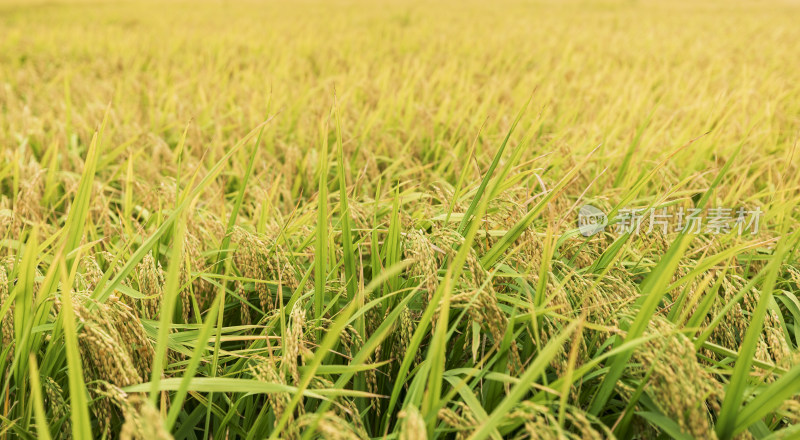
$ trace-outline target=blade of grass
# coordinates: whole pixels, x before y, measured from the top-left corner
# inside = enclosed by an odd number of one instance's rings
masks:
[[[340,195],[340,216],[342,240],[342,247],[344,263],[345,279],[345,283],[348,299],[352,300],[356,295],[356,266],[351,227],[351,223],[348,202],[346,175],[341,127],[341,123],[339,107],[334,93],[337,142],[337,149],[338,159],[337,166]]]
[[[416,291],[409,294],[402,300],[398,304],[382,321],[380,325],[372,334],[359,351],[353,358],[349,364],[355,368],[341,375],[334,385],[334,389],[340,389],[345,387],[357,370],[369,360],[369,358],[390,333],[399,318],[401,313],[408,304],[413,298]],[[395,267],[381,273],[378,279],[370,283],[361,295],[362,296],[380,286],[382,282],[394,271],[398,272],[406,268],[410,262],[403,262]],[[317,416],[304,435],[302,440],[308,440],[312,435],[318,423],[333,403],[330,401],[324,401],[317,410]],[[356,318],[365,313],[365,307],[361,304],[351,319]],[[321,370],[320,366],[317,371]]]
[[[621,185],[623,179],[626,175],[632,158],[641,141],[642,136],[645,130],[648,126],[657,107],[653,105],[653,108],[647,117],[639,126],[630,145],[629,146],[622,163],[619,168],[618,172],[613,184],[616,188]]]
[[[790,248],[786,243],[795,241],[800,234],[800,229],[791,236],[780,242],[770,262],[767,267],[762,289],[755,310],[750,317],[750,321],[739,351],[739,356],[737,360],[723,400],[716,426],[717,435],[722,440],[730,440],[736,431],[739,414],[748,382],[751,368],[756,352],[758,340],[760,339],[765,317],[772,295],[779,269],[783,263],[783,259]],[[751,415],[755,413],[751,411],[747,413]]]
[[[517,115],[497,152],[496,153],[477,190],[469,206],[463,215],[457,231],[463,235],[475,210],[482,199],[487,186],[493,175],[495,169],[498,165],[508,142],[517,125],[526,111],[534,95],[532,95]]]
[[[445,292],[453,288],[452,284],[460,278],[463,267],[488,204],[488,197],[479,204],[473,220],[455,257],[448,266],[445,278],[455,280],[451,283],[440,283],[427,306],[420,319],[419,323],[412,336],[408,346],[403,356],[403,360],[397,373],[394,378],[394,384],[387,409],[384,414],[382,429],[385,434],[389,430],[389,416],[394,409],[405,381],[412,362],[418,349],[421,344],[440,301],[446,295],[450,294]]]
[[[800,365],[795,365],[790,371],[784,374],[776,381],[770,384],[763,390],[759,392],[757,396],[747,403],[738,415],[736,425],[733,434],[735,436],[741,433],[773,411],[779,408],[787,399],[791,399],[800,389]]]
[[[180,292],[180,274],[183,261],[184,239],[186,230],[185,217],[181,216],[177,221],[175,233],[172,242],[172,247],[169,257],[169,265],[167,270],[166,281],[161,302],[158,330],[158,336],[151,369],[151,382],[149,398],[150,403],[155,406],[157,402],[159,393],[159,384],[165,365],[167,353],[167,346],[175,308]]]
[[[88,393],[84,381],[78,344],[77,333],[73,308],[71,286],[73,285],[72,280],[67,278],[66,262],[61,259],[63,279],[62,285],[64,289],[62,293],[62,302],[61,317],[63,325],[69,387],[71,427],[73,439],[93,439],[89,412]]]
[[[13,296],[15,301],[14,316],[14,338],[16,346],[12,368],[18,388],[19,398],[21,407],[27,407],[28,403],[27,376],[29,369],[27,364],[31,343],[31,335],[34,323],[34,286],[38,253],[38,227],[34,227],[26,242],[19,268],[18,277]],[[27,430],[28,426],[30,413],[26,411],[22,421],[22,427]]]
[[[181,410],[183,410],[183,402],[189,390],[189,385],[193,379],[204,353],[208,348],[207,343],[215,326],[218,311],[220,310],[222,296],[215,298],[213,306],[208,312],[198,335],[196,345],[190,358],[175,396],[171,400],[171,405],[166,419],[165,428],[169,431],[171,431]]]
[[[445,370],[445,355],[447,351],[447,331],[449,319],[451,284],[451,272],[447,272],[443,281],[443,294],[439,303],[439,314],[428,350],[426,358],[430,368],[425,396],[421,410],[423,415],[432,413],[437,406],[441,397],[443,375]],[[433,439],[435,426],[438,422],[437,418],[431,417],[428,423],[428,437]]]
[[[102,134],[102,128],[99,133],[95,132],[91,141],[83,167],[83,173],[79,182],[78,189],[69,211],[65,226],[68,232],[64,235],[65,243],[65,255],[67,255],[79,246],[83,238],[91,197],[92,190],[94,182],[99,152],[98,139]],[[68,267],[71,265],[72,259],[68,255],[66,263]],[[108,110],[103,122],[104,128],[108,115]]]
[[[321,320],[325,302],[325,291],[327,275],[328,241],[328,199],[327,195],[328,187],[327,177],[328,173],[328,123],[326,118],[321,124],[321,144],[319,154],[318,171],[317,218],[314,263],[315,267],[314,278],[315,282],[314,301],[314,316],[317,321]],[[321,340],[321,332],[317,331],[317,338]]]
[[[448,208],[444,223],[448,224],[454,208],[457,201],[461,195],[461,191],[468,172],[470,168],[470,163],[474,158],[478,140],[488,119],[488,118],[484,120],[474,138],[469,151],[463,163],[462,169],[459,175],[459,177],[455,186],[452,198],[448,206]]]
[[[340,338],[341,332],[349,323],[351,316],[356,312],[359,305],[357,301],[351,300],[347,307],[340,312],[327,330],[322,340],[314,354],[313,358],[301,378],[300,384],[297,386],[297,390],[293,395],[276,424],[270,439],[275,439],[282,431],[288,422],[290,416],[294,411],[299,402],[326,356],[333,348]],[[371,291],[381,284],[386,276],[391,276],[403,269],[405,265],[401,263],[396,266],[386,270],[385,276],[380,276],[373,280],[367,288],[367,291]],[[354,395],[361,395],[370,396],[370,394],[353,391]]]
[[[562,350],[564,343],[577,327],[579,322],[576,320],[571,323],[563,330],[548,342],[530,364],[523,374],[519,377],[519,381],[510,389],[507,395],[489,416],[487,420],[468,438],[472,440],[481,440],[489,437],[493,430],[498,426],[517,403],[523,399],[530,389],[530,385],[542,375],[552,359]]]
[[[40,375],[34,354],[30,354],[29,359],[29,375],[34,412],[38,437],[42,440],[50,440],[51,437],[44,407],[42,392],[40,381]]]

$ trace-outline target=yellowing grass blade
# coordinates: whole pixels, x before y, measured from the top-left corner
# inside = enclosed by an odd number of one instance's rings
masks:
[[[35,356],[32,353],[29,358],[29,374],[35,419],[36,421],[37,434],[41,440],[50,440],[51,437],[44,407],[43,398],[38,367]]]

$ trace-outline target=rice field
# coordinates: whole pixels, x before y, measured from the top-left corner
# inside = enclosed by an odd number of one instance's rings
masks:
[[[800,80],[800,3],[792,1],[442,0],[166,1],[0,0],[0,439],[682,439],[800,439]]]

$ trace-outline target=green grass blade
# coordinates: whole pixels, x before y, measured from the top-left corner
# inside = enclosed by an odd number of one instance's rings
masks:
[[[71,286],[73,281],[66,277],[66,263],[62,260],[63,285],[61,314],[63,327],[68,375],[70,402],[70,410],[72,437],[76,439],[93,439],[89,412],[88,393],[84,382],[75,321],[75,315],[73,309]]]
[[[337,143],[337,170],[340,193],[340,207],[339,205],[342,240],[343,263],[345,275],[345,284],[347,293],[349,299],[355,298],[357,288],[355,252],[354,251],[352,230],[348,203],[346,171],[346,167],[344,157],[344,151],[341,128],[341,123],[338,102],[335,108]]]
[[[325,304],[325,292],[327,276],[328,242],[328,196],[328,126],[326,120],[321,127],[321,133],[322,137],[319,155],[318,170],[317,219],[314,262],[315,266],[314,277],[315,282],[314,301],[314,315],[316,320],[321,319]],[[318,338],[322,335],[318,334]]]
[[[693,440],[694,437],[683,432],[675,421],[662,414],[653,412],[638,412],[637,414],[655,425],[672,438],[678,440]]]
[[[95,132],[90,145],[84,163],[83,173],[79,182],[78,189],[69,212],[65,225],[67,232],[64,236],[65,242],[65,255],[69,255],[72,251],[78,247],[83,239],[87,216],[90,204],[91,195],[95,177],[99,153],[98,138],[101,135]],[[67,266],[71,265],[72,260],[69,256],[67,259]]]
[[[427,359],[430,368],[425,396],[421,410],[421,414],[430,416],[438,408],[442,390],[442,382],[445,369],[445,355],[448,350],[447,343],[447,330],[449,322],[450,298],[452,288],[450,275],[449,271],[442,282],[444,286],[442,298],[439,302],[439,314],[428,350]],[[433,438],[435,426],[438,421],[438,417],[425,417],[429,420],[428,427],[428,436]]]
[[[530,364],[523,374],[519,377],[519,381],[514,385],[503,400],[492,412],[489,417],[468,439],[473,440],[481,440],[490,436],[492,432],[503,420],[516,404],[522,400],[530,391],[531,384],[535,382],[544,372],[550,362],[562,348],[564,343],[578,326],[578,321],[574,321],[546,344]]]
[[[766,386],[766,388],[758,393],[751,401],[747,403],[738,415],[736,425],[733,434],[738,435],[749,427],[780,407],[786,400],[791,398],[800,391],[800,365],[795,365],[790,371],[784,374],[776,381]]]
[[[722,440],[730,440],[736,431],[740,409],[745,396],[745,390],[749,381],[750,371],[756,352],[757,344],[760,339],[765,317],[770,302],[777,277],[784,258],[789,249],[787,245],[788,237],[786,241],[780,242],[768,266],[764,269],[766,274],[764,280],[762,290],[755,310],[751,316],[750,321],[739,351],[737,360],[721,406],[719,417],[716,424],[716,430],[718,437]],[[794,241],[800,235],[800,231],[796,231],[790,241]]]
[[[158,398],[159,384],[165,365],[167,354],[167,345],[176,305],[180,292],[180,274],[183,263],[184,240],[186,229],[185,218],[181,216],[178,220],[172,242],[172,247],[169,257],[169,264],[166,277],[166,281],[161,302],[158,330],[158,337],[151,369],[151,384],[149,398],[151,404],[155,406]]]
[[[29,362],[29,374],[32,398],[37,431],[38,437],[42,440],[50,440],[51,437],[45,411],[41,386],[40,381],[40,375],[35,356],[30,353]]]
[[[169,413],[168,411],[165,427],[170,431],[175,423],[180,412],[183,408],[182,404],[189,390],[189,386],[194,377],[200,362],[207,348],[207,343],[216,324],[217,314],[220,308],[220,301],[221,297],[215,299],[213,306],[206,315],[205,320],[196,339],[196,344],[183,375],[180,385],[175,396],[171,399]]]
[[[14,339],[16,346],[13,364],[14,375],[18,388],[20,403],[24,406],[28,405],[27,377],[29,370],[28,364],[34,321],[34,285],[36,274],[36,267],[38,255],[38,228],[34,227],[27,239],[19,269],[17,283],[14,289],[15,293],[13,295],[15,303],[14,314]],[[27,428],[29,420],[29,413],[26,413],[22,421],[22,427]]]
[[[423,313],[419,323],[412,336],[408,347],[405,352],[399,369],[394,378],[394,383],[388,406],[383,419],[383,429],[386,433],[389,428],[389,416],[394,409],[405,381],[412,362],[423,339],[440,301],[452,287],[451,283],[440,283]],[[459,279],[468,254],[471,249],[477,231],[480,225],[488,203],[488,199],[484,199],[478,207],[476,214],[455,257],[448,266],[445,278],[455,281]]]
[[[463,216],[457,231],[463,235],[474,213],[483,197],[485,191],[489,182],[492,178],[495,169],[498,165],[500,161],[507,144],[517,125],[526,111],[533,97],[532,95],[517,115],[505,137],[501,145],[497,151],[476,192],[469,206]]]

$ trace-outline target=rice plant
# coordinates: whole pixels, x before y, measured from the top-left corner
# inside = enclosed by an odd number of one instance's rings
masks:
[[[791,1],[469,1],[353,0],[317,1],[41,1],[0,0],[0,435],[0,439],[652,439],[800,439],[800,156],[800,5]]]

